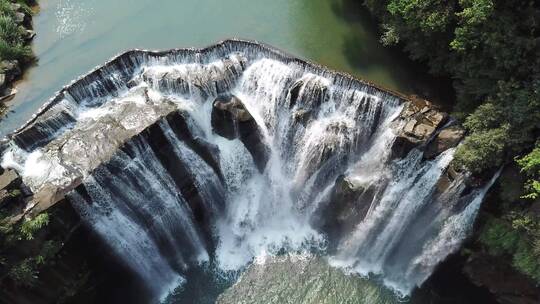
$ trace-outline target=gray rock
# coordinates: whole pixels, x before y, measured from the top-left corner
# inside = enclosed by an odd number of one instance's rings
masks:
[[[310,110],[303,109],[299,109],[293,113],[293,120],[295,123],[299,123],[305,126],[309,121],[311,117],[312,111]]]
[[[18,179],[19,179],[19,176],[16,171],[11,169],[6,169],[0,176],[0,189],[4,189],[8,186],[14,182]]]
[[[458,145],[464,136],[465,132],[461,127],[457,126],[451,126],[441,131],[427,146],[424,154],[424,158],[428,159],[432,159],[448,149],[452,148]]]
[[[245,108],[243,104],[236,96],[232,96],[229,100],[220,99],[216,99],[213,106],[223,111],[229,112],[234,120],[241,122],[245,122],[254,119],[251,115]]]
[[[213,131],[217,134],[228,139],[232,139],[239,138],[244,144],[252,156],[259,170],[263,170],[268,160],[269,154],[269,150],[263,140],[263,136],[257,124],[249,112],[244,106],[241,100],[233,95],[219,97],[214,101],[211,116],[211,123]]]
[[[312,220],[312,224],[329,236],[328,240],[334,240],[329,245],[330,251],[337,245],[337,241],[343,236],[348,234],[359,222],[363,220],[368,211],[375,194],[376,189],[368,184],[363,184],[347,176],[341,175],[336,180],[332,191],[326,201],[322,203]]]
[[[17,3],[10,3],[10,5],[12,9],[12,10],[17,12],[21,10],[22,6],[21,4]]]
[[[14,21],[18,24],[22,24],[26,22],[26,18],[27,18],[25,14],[21,12],[15,12],[14,17]]]
[[[413,131],[411,135],[419,139],[420,139],[424,140],[429,138],[435,131],[435,127],[425,123],[420,123],[415,126]]]
[[[414,147],[418,147],[427,142],[432,137],[435,132],[447,119],[447,114],[436,110],[433,108],[432,104],[425,100],[413,96],[403,109],[398,119],[405,122],[402,129],[400,130],[392,147],[392,158],[401,158],[407,155]]]
[[[36,32],[32,30],[26,30],[25,33],[25,39],[27,40],[31,40],[36,36]]]

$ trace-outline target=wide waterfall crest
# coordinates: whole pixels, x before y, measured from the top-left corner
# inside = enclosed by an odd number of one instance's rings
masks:
[[[165,52],[131,51],[119,56],[63,89],[28,123],[12,134],[1,165],[16,169],[40,200],[32,202],[26,212],[39,212],[66,196],[83,220],[126,265],[157,295],[162,296],[171,290],[170,286],[190,278],[184,276],[189,268],[211,261],[224,271],[241,270],[259,256],[278,255],[287,252],[328,254],[331,264],[346,271],[366,276],[376,275],[388,286],[405,295],[424,282],[437,264],[458,248],[467,235],[483,197],[490,185],[468,191],[463,173],[455,173],[451,167],[454,148],[446,148],[430,158],[423,152],[444,124],[445,116],[430,108],[358,80],[288,56],[274,49],[253,43],[231,40],[203,50],[188,49]]]

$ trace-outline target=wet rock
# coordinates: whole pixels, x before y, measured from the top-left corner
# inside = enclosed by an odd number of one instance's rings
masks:
[[[214,132],[226,138],[231,139],[237,138],[239,134],[239,122],[247,122],[253,119],[250,113],[245,108],[240,100],[235,96],[228,96],[226,97],[220,97],[215,100],[213,104],[213,108],[211,116],[212,125]]]
[[[250,113],[244,106],[240,99],[233,95],[218,97],[214,102],[211,117],[211,123],[214,132],[219,135],[231,140],[237,138],[241,140],[252,156],[259,170],[262,171],[266,165],[269,155],[269,150],[263,141],[263,137],[257,124]]]
[[[180,140],[190,147],[193,151],[199,155],[206,163],[210,165],[223,181],[223,172],[221,172],[219,153],[219,148],[216,146],[208,142],[204,139],[196,135],[196,131],[192,133],[194,126],[189,126],[183,113],[176,111],[166,116],[166,119],[172,129]],[[204,131],[200,130],[198,131],[202,132],[197,134],[201,134]]]
[[[403,158],[414,148],[420,145],[421,141],[420,140],[399,134],[395,139],[395,140],[391,148],[391,159],[398,159]]]
[[[301,89],[304,84],[302,81],[298,81],[290,88],[289,92],[290,96],[290,100],[289,107],[290,109],[294,107],[299,96]]]
[[[311,110],[302,109],[295,111],[293,114],[293,121],[296,123],[298,123],[304,126],[306,126],[310,119],[311,119],[311,115],[312,111]]]
[[[451,126],[440,131],[435,138],[427,145],[423,156],[427,159],[432,159],[448,149],[452,148],[458,145],[464,136],[465,132],[461,127],[457,126]]]
[[[440,194],[445,192],[455,180],[462,177],[462,175],[456,171],[452,165],[449,165],[447,169],[445,171],[441,176],[437,182],[436,187],[437,192]]]
[[[348,233],[365,217],[375,194],[375,189],[369,185],[363,184],[347,176],[341,175],[336,180],[333,188],[326,202],[322,202],[322,207],[318,210],[313,224],[328,235],[328,239],[334,243],[329,245],[330,250],[336,245],[340,237]]]
[[[241,101],[237,97],[233,96],[228,100],[216,99],[213,106],[222,111],[226,111],[231,115],[232,119],[240,122],[244,122],[254,119],[251,115],[245,108]]]

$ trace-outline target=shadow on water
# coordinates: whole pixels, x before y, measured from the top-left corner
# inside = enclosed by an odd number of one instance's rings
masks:
[[[356,27],[363,30],[350,32],[344,39],[342,47],[343,54],[349,64],[358,70],[372,70],[380,68],[381,63],[385,63],[385,68],[391,71],[398,83],[402,84],[400,89],[407,94],[414,94],[431,101],[446,111],[450,111],[455,101],[455,92],[452,85],[452,80],[448,77],[436,77],[429,74],[429,70],[426,62],[413,62],[403,50],[403,45],[384,47],[379,40],[380,30],[377,22],[364,6],[363,1],[349,0],[337,0],[332,2],[331,8],[334,14],[352,27]]]

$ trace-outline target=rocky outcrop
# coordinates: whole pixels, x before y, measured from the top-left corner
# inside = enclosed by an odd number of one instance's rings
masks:
[[[263,136],[257,124],[252,116],[239,98],[233,95],[218,97],[214,102],[211,117],[211,123],[214,132],[219,135],[231,140],[238,138],[242,141],[252,156],[257,166],[260,171],[264,170],[269,157],[269,151],[264,142]]]
[[[458,126],[450,126],[440,131],[427,145],[423,156],[427,159],[432,159],[448,149],[452,148],[458,145],[464,137],[465,133],[464,129]]]
[[[398,119],[403,125],[392,147],[392,158],[402,158],[410,152],[415,147],[419,147],[425,145],[433,136],[438,128],[442,126],[447,121],[448,117],[446,113],[436,110],[430,102],[417,98],[413,96],[403,109],[398,118]]]
[[[328,235],[328,239],[334,242],[329,246],[330,251],[336,245],[340,237],[351,231],[366,215],[370,206],[375,193],[375,189],[369,185],[363,184],[344,175],[340,175],[336,180],[333,188],[327,200],[321,203],[322,207],[317,211],[317,215],[313,221],[313,225],[317,227]]]

